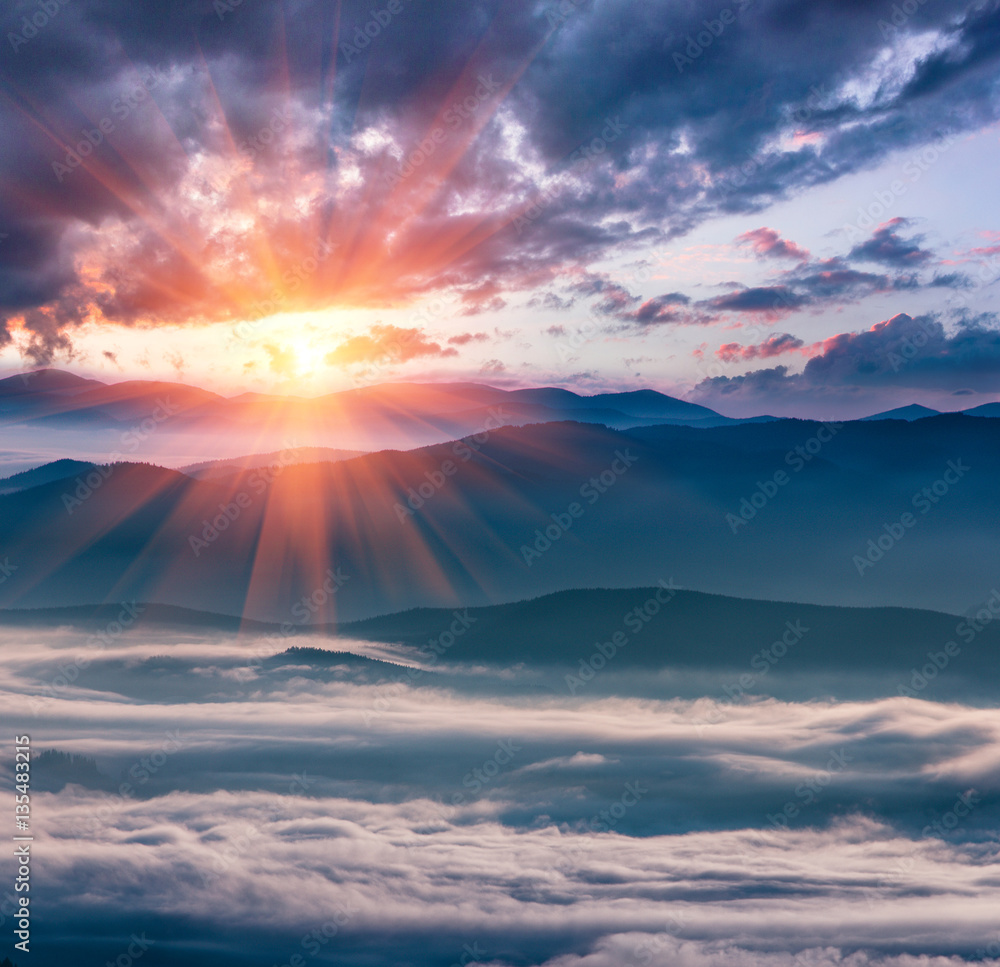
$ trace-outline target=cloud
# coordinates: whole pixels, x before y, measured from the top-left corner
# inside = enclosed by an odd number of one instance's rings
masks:
[[[598,300],[592,304],[596,312],[607,315],[621,315],[639,300],[639,296],[634,295],[623,285],[606,276],[592,273],[587,273],[583,279],[570,286],[570,290],[575,293],[586,296],[596,296]]]
[[[0,109],[7,138],[0,165],[6,190],[0,204],[0,235],[8,253],[0,270],[0,341],[15,333],[38,362],[72,352],[72,334],[86,321],[142,326],[231,324],[280,311],[399,306],[442,291],[460,297],[467,313],[498,310],[517,292],[541,291],[566,272],[591,271],[600,261],[679,237],[713,216],[756,213],[783,198],[876,166],[895,153],[993,124],[1000,115],[990,87],[1000,53],[1000,10],[948,0],[922,5],[888,37],[878,26],[886,12],[869,5],[832,0],[809,8],[749,6],[683,71],[675,58],[719,11],[710,1],[578,4],[563,24],[552,24],[550,3],[475,0],[460,19],[443,7],[416,14],[407,6],[362,47],[372,6],[345,1],[339,22],[320,0],[303,0],[287,25],[268,2],[218,14],[193,1],[172,5],[169,12],[116,0],[65,7],[4,63],[4,81],[12,96]],[[890,227],[879,241],[858,245],[856,255],[902,269],[929,262],[925,251]],[[749,242],[767,257],[792,257],[798,247],[758,231]],[[597,305],[611,314],[635,309],[638,297],[609,285]],[[21,31],[20,11],[9,8],[4,36]],[[104,117],[114,128],[101,139],[86,137]],[[272,57],[279,41],[288,56]]]
[[[296,356],[294,351],[289,348],[268,343],[262,346],[269,359],[269,366],[272,372],[282,376],[287,376],[294,373],[296,366]]]
[[[487,333],[482,332],[474,333],[466,332],[451,337],[446,341],[451,345],[466,345],[472,342],[483,342],[488,341],[490,337]]]
[[[533,296],[528,300],[527,305],[530,308],[541,308],[549,310],[564,310],[572,307],[575,303],[575,298],[565,298],[551,291],[547,291],[540,296]]]
[[[732,362],[738,360],[749,360],[761,358],[771,358],[785,353],[800,350],[806,345],[802,340],[787,333],[773,335],[760,344],[744,346],[737,343],[728,343],[720,346],[715,355],[725,362]]]
[[[806,291],[810,298],[818,301],[837,302],[843,300],[855,300],[863,296],[892,289],[895,281],[884,275],[860,271],[849,267],[840,259],[833,259],[805,267],[795,276],[796,284]],[[907,278],[907,287],[911,287]]]
[[[735,311],[773,315],[777,315],[795,310],[809,304],[812,300],[807,296],[796,292],[785,284],[775,286],[745,287],[732,292],[706,301],[704,305],[718,311]]]
[[[810,253],[793,242],[781,238],[778,232],[765,226],[742,234],[736,239],[737,243],[748,244],[757,256],[767,258],[786,258],[798,261],[807,261],[810,257]]]
[[[377,323],[365,334],[351,337],[326,355],[325,360],[329,365],[347,366],[358,364],[385,362],[390,364],[403,363],[415,358],[428,357],[444,358],[457,355],[457,350],[451,347],[443,348],[440,344],[429,339],[420,329],[399,327],[394,325]]]
[[[638,700],[612,695],[580,701],[541,695],[530,669],[505,669],[504,692],[396,685],[384,667],[368,683],[345,675],[346,655],[322,666],[266,646],[251,679],[232,674],[260,652],[257,638],[146,629],[95,651],[69,629],[8,632],[0,652],[0,699],[20,721],[33,721],[46,746],[95,758],[108,788],[74,782],[35,794],[47,820],[34,835],[46,862],[36,890],[60,915],[47,924],[45,940],[98,963],[114,957],[116,939],[142,929],[178,957],[195,967],[244,956],[281,964],[309,956],[302,939],[330,924],[322,952],[351,967],[371,962],[371,951],[419,967],[454,961],[473,940],[485,963],[587,966],[636,962],[788,967],[795,961],[840,967],[958,967],[996,941],[995,904],[988,885],[996,870],[997,710],[897,697],[863,702],[814,701],[802,683],[803,701]],[[48,698],[44,688],[84,648],[89,666]],[[944,819],[963,795],[972,805],[956,823]],[[712,695],[723,696],[718,675],[705,679]]]
[[[898,268],[919,266],[933,259],[933,253],[920,247],[920,237],[905,239],[895,230],[909,223],[906,218],[895,218],[877,228],[869,240],[854,247],[850,252],[848,257],[862,261],[875,262]]]
[[[965,289],[972,288],[974,284],[970,278],[963,273],[955,272],[935,275],[928,284],[931,287],[940,287],[956,289]]]
[[[644,326],[686,321],[692,317],[690,313],[683,312],[682,308],[690,303],[690,298],[679,292],[672,292],[649,299],[642,303],[636,310],[623,314],[625,318]]]
[[[811,261],[808,253],[791,243],[787,243],[772,229],[762,228],[744,234],[736,240],[748,242],[762,257],[794,257],[798,264],[777,274],[772,284],[753,287],[741,286],[732,292],[699,302],[698,306],[709,312],[762,313],[766,318],[775,319],[807,307],[819,307],[854,302],[877,293],[908,291],[937,287],[968,288],[972,283],[961,273],[939,274],[922,281],[915,271],[934,258],[933,253],[919,247],[916,240],[905,240],[894,230],[905,223],[906,219],[894,219],[875,230],[871,237],[853,248],[846,255]],[[880,262],[902,271],[892,275],[859,270],[850,263],[854,259],[870,262]]]
[[[949,332],[935,315],[912,317],[902,312],[863,331],[837,334],[807,348],[812,354],[801,373],[793,373],[784,365],[733,376],[715,376],[699,382],[694,395],[701,401],[741,401],[758,406],[769,400],[798,400],[801,404],[826,400],[843,405],[861,390],[914,389],[928,391],[948,391],[960,386],[982,393],[1000,393],[1000,328],[991,316],[962,320]],[[719,350],[727,361],[764,357],[757,355],[743,356],[744,348],[732,343]]]

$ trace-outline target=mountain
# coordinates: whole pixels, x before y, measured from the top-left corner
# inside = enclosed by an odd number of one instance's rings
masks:
[[[25,450],[52,442],[47,451],[97,462],[140,456],[171,465],[205,464],[215,459],[236,459],[247,453],[310,447],[367,452],[387,448],[410,449],[478,433],[500,426],[573,420],[607,425],[617,429],[668,422],[705,426],[737,423],[709,409],[650,390],[585,396],[559,388],[506,390],[475,383],[403,383],[371,385],[314,398],[282,397],[245,393],[230,399],[181,383],[134,381],[106,384],[53,370],[9,378],[7,398],[0,391],[0,424],[10,440]]]
[[[51,369],[43,369],[14,375],[0,380],[0,401],[4,402],[20,398],[36,396],[40,394],[71,396],[87,390],[106,385],[99,381],[84,378],[68,372]]]
[[[718,418],[719,414],[707,407],[677,399],[649,389],[629,392],[596,394],[592,396],[583,396],[564,389],[550,387],[507,391],[503,398],[497,396],[489,402],[517,402],[543,406],[555,411],[585,411],[592,410],[613,412],[635,418],[645,418],[658,420],[685,419],[697,422],[706,419]]]
[[[622,431],[580,422],[504,427],[473,438],[407,451],[381,451],[346,461],[241,470],[221,480],[200,480],[160,467],[121,463],[102,469],[97,479],[75,477],[0,497],[0,547],[14,569],[0,584],[0,607],[28,607],[147,600],[277,622],[346,621],[419,606],[478,606],[578,587],[641,587],[672,577],[682,586],[731,595],[846,605],[879,603],[962,612],[990,596],[1000,535],[1000,422],[945,414],[912,422],[890,420],[829,425],[792,420],[721,427],[649,426]]]
[[[569,590],[519,602],[461,610],[468,627],[447,651],[447,662],[576,666],[582,658],[589,658],[598,642],[612,642],[618,632],[629,640],[614,652],[614,668],[656,669],[683,667],[728,669],[749,666],[752,655],[781,638],[792,624],[803,646],[794,653],[796,670],[897,670],[901,675],[956,635],[956,616],[918,609],[833,607],[763,600],[747,600],[693,591],[646,588]],[[423,649],[456,619],[452,610],[424,608],[348,623],[338,629],[342,636],[372,641],[397,643]],[[1000,627],[985,628],[974,647],[963,649],[962,675],[989,674],[1000,656]]]
[[[939,415],[941,412],[919,404],[911,404],[875,414],[861,419],[871,421],[893,419],[911,421]]]
[[[931,680],[938,700],[981,684],[987,698],[1000,650],[1000,628],[988,624],[972,635],[976,622],[925,609],[837,607],[731,597],[666,587],[574,589],[505,604],[464,608],[419,608],[334,626],[294,625],[286,628],[150,603],[130,604],[137,620],[125,633],[140,639],[167,631],[222,633],[266,637],[265,649],[252,651],[269,677],[285,680],[290,675],[320,678],[333,666],[369,667],[383,678],[400,680],[415,657],[433,673],[413,679],[416,684],[447,684],[460,689],[477,686],[470,673],[513,689],[567,691],[566,675],[575,676],[577,689],[649,696],[703,695],[706,681],[719,701],[737,701],[745,694],[780,694],[783,688],[817,688],[822,696],[898,695],[900,684],[920,694]],[[92,635],[120,617],[120,605],[0,612],[0,628],[71,627]],[[150,669],[132,669],[109,651],[89,688],[110,688],[114,677]],[[382,645],[382,653],[400,660],[390,663],[363,653],[359,641]],[[166,672],[183,675],[182,667],[157,665],[158,683]],[[948,675],[925,674],[928,661]],[[1000,610],[999,591],[987,603]],[[602,672],[597,681],[586,668]]]
[[[0,495],[26,489],[56,480],[63,480],[94,469],[95,465],[91,463],[69,459],[61,459],[36,468],[14,474],[6,478],[0,479]]]
[[[993,418],[1000,417],[1000,402],[990,402],[964,411],[965,415],[976,417],[988,417]]]
[[[341,450],[319,447],[308,447],[293,450],[247,455],[236,458],[204,462],[180,468],[186,475],[200,479],[220,479],[250,469],[254,469],[281,464],[285,462],[304,463],[336,462],[365,455],[364,451],[350,450]]]
[[[126,602],[132,606],[127,613],[138,620],[136,625],[191,629],[215,630],[236,633],[242,630],[266,634],[280,631],[277,625],[229,615],[149,602]],[[42,608],[12,609],[0,609],[0,626],[25,628],[68,627],[92,633],[122,619],[122,603],[111,603]]]

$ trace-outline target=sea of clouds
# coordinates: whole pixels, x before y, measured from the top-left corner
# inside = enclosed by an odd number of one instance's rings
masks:
[[[253,638],[148,630],[90,654],[79,631],[5,630],[0,637],[0,700],[10,732],[31,734],[34,750],[55,749],[96,759],[100,774],[80,782],[36,766],[33,797],[32,964],[103,964],[121,957],[151,965],[469,964],[601,967],[607,965],[933,967],[1000,958],[998,792],[1000,781],[1000,710],[987,705],[900,697],[865,700],[760,697],[721,708],[711,699],[599,694],[569,698],[525,670],[479,670],[403,686],[402,668],[346,655],[322,661],[294,655],[260,659]],[[323,647],[400,658],[391,648],[324,640]],[[6,900],[13,877],[3,873],[0,896]]]

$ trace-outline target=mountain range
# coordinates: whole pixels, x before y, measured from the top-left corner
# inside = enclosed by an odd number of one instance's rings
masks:
[[[709,428],[659,424],[619,430],[593,423],[555,422],[495,429],[461,440],[405,451],[387,450],[332,462],[230,467],[226,476],[206,480],[154,465],[121,462],[51,480],[57,469],[37,470],[31,486],[0,496],[0,545],[11,569],[0,585],[0,606],[80,605],[134,598],[273,621],[302,623],[354,620],[413,607],[486,605],[580,587],[637,587],[672,577],[682,587],[739,596],[846,605],[886,604],[962,613],[990,595],[1000,526],[1000,422],[943,414],[912,422],[892,420],[830,424],[785,420]]]
[[[257,679],[257,687],[278,687],[292,676],[355,678],[360,671],[374,672],[374,679],[475,689],[474,675],[507,689],[591,694],[606,693],[667,697],[702,694],[706,672],[719,702],[734,702],[750,695],[775,695],[788,687],[840,698],[932,694],[938,699],[971,688],[992,695],[991,675],[1000,643],[1000,630],[994,624],[979,628],[978,621],[927,610],[896,608],[850,608],[734,598],[660,586],[644,588],[571,590],[506,604],[459,609],[421,608],[338,625],[301,626],[282,630],[280,625],[150,603],[137,604],[129,636],[139,639],[169,632],[259,636],[268,643],[266,661],[256,663],[267,678]],[[155,661],[139,667],[109,651],[80,671],[80,686],[105,691],[113,680],[124,693],[147,688],[153,674],[158,701],[170,699],[164,683],[167,674],[178,694],[191,688],[177,662]],[[79,631],[90,644],[109,641],[105,629],[120,617],[120,605],[0,611],[2,627],[32,629],[55,627]],[[359,642],[388,643],[381,659],[364,654]],[[442,642],[442,632],[459,622],[461,633]],[[234,669],[246,665],[246,656],[227,659]],[[1000,593],[988,605],[1000,610]],[[423,669],[419,675],[410,674],[415,662]],[[942,665],[949,673],[937,679]]]

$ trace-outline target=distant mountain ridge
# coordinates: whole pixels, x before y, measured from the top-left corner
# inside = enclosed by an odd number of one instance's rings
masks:
[[[364,451],[314,447],[305,447],[284,451],[250,455],[234,458],[203,462],[179,468],[186,475],[200,479],[218,479],[250,469],[265,467],[288,462],[303,463],[337,462],[341,460],[350,459],[364,455]]]
[[[316,593],[323,602],[302,620],[349,620],[419,606],[481,605],[583,586],[638,587],[672,575],[680,585],[737,596],[847,604],[881,603],[960,612],[988,594],[1000,537],[1000,421],[944,414],[911,422],[888,420],[829,425],[792,420],[708,428],[656,425],[621,431],[581,422],[532,424],[408,451],[385,450],[344,461],[289,465],[278,472],[250,468],[216,480],[200,480],[156,466],[122,463],[0,497],[0,546],[15,570],[0,586],[0,606],[35,607],[136,598],[272,621],[295,620],[303,598]],[[916,515],[900,549],[870,550],[906,512]],[[924,499],[925,514],[912,500],[933,485],[944,489]],[[964,548],[943,570],[939,562],[957,542]],[[858,555],[875,557],[859,574]]]
[[[744,599],[669,587],[666,582],[656,587],[575,589],[503,604],[464,608],[420,608],[333,626],[282,626],[149,603],[132,605],[139,616],[131,632],[141,637],[154,627],[266,637],[268,665],[288,661],[321,667],[359,655],[351,640],[411,648],[410,660],[420,660],[439,671],[453,665],[556,669],[579,692],[598,671],[647,674],[667,669],[739,671],[719,679],[718,700],[732,702],[767,688],[774,673],[827,675],[831,692],[845,672],[871,679],[870,686],[884,694],[921,694],[938,675],[924,670],[928,662],[937,669],[947,653],[950,679],[990,680],[1000,654],[1000,626],[977,627],[976,619],[921,609],[833,607],[782,601]],[[75,627],[99,645],[108,640],[100,631],[120,610],[116,604],[84,607],[0,612],[0,627]],[[365,656],[364,661],[381,663],[388,677],[400,678],[407,666]],[[1000,611],[1000,590],[989,604]],[[459,634],[441,636],[458,622]],[[317,638],[330,642],[317,647]]]
[[[94,469],[95,465],[88,462],[69,459],[60,459],[29,470],[23,471],[0,480],[0,495],[27,489],[57,480],[62,480]]]
[[[313,447],[344,451],[408,450],[510,426],[577,421],[623,430],[644,426],[672,425],[710,428],[778,421],[768,414],[738,419],[723,416],[710,408],[649,389],[583,395],[560,387],[505,389],[479,383],[383,383],[311,398],[245,393],[230,398],[181,383],[133,380],[109,384],[50,369],[0,379],[0,422],[15,466],[25,468],[24,453],[34,449],[101,464],[123,459],[148,459],[171,466],[194,466],[220,460],[244,459],[244,455]],[[936,412],[915,404],[876,414],[867,419],[920,419]],[[985,404],[969,412],[983,417],[1000,415],[1000,404]]]
[[[910,421],[928,417],[941,415],[940,411],[918,404],[909,404],[862,418],[863,420],[870,421],[889,419],[898,419]]]

